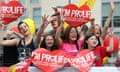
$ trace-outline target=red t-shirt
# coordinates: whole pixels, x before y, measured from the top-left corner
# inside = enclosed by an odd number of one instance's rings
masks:
[[[94,64],[96,65],[94,66],[102,66],[103,65],[103,61],[102,61],[104,57],[110,55],[106,50],[107,50],[106,47],[98,46],[99,47],[95,47],[97,48],[93,50],[96,57],[95,60]]]

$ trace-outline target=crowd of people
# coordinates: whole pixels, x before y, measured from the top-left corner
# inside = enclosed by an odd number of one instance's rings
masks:
[[[89,21],[91,24],[92,25],[88,28],[89,27],[85,24],[81,26],[80,25],[80,29],[77,29],[77,27],[73,27],[69,25],[65,28],[63,27],[64,25],[64,20],[62,16],[61,18],[60,12],[56,9],[58,8],[54,8],[53,7],[54,13],[48,20],[48,16],[46,15],[42,16],[42,23],[38,31],[35,36],[32,36],[30,33],[29,27],[26,23],[22,22],[19,22],[18,27],[19,30],[21,34],[21,37],[19,38],[10,39],[6,40],[3,40],[2,35],[2,30],[4,26],[2,23],[2,21],[1,19],[0,26],[0,45],[3,46],[9,46],[16,45],[18,49],[19,54],[18,59],[19,61],[30,57],[31,52],[37,48],[44,48],[50,51],[53,51],[58,49],[63,50],[66,54],[70,54],[71,55],[76,56],[78,52],[82,50],[87,49],[94,51],[95,56],[96,56],[93,66],[103,66],[103,58],[107,56],[111,56],[110,52],[113,50],[113,41],[112,36],[114,35],[113,30],[112,28],[109,29],[109,26],[112,16],[113,13],[115,8],[114,4],[112,0],[110,0],[110,12],[108,17],[105,22],[103,29],[98,25],[100,24],[95,24],[95,18],[93,17],[91,17]],[[105,38],[107,34],[110,38],[110,42],[108,47],[106,47],[102,44]],[[115,65],[118,66],[120,66],[120,49],[118,49],[118,56],[116,56],[117,60],[115,61],[117,61]],[[46,27],[47,29],[48,24],[51,24],[53,30],[45,31]],[[22,50],[27,52],[27,55],[23,58],[21,55]],[[69,66],[69,64],[66,64],[66,66]],[[108,28],[109,30],[108,32]]]

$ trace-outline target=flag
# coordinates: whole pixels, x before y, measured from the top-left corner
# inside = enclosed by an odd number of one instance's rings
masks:
[[[91,10],[92,9],[94,5],[96,0],[80,0],[79,4],[78,2],[78,7],[79,7],[85,4],[86,2],[88,6]]]

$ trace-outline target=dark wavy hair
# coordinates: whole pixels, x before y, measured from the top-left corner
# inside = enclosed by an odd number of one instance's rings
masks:
[[[70,32],[72,28],[76,28],[75,29],[77,33],[77,40],[76,38],[75,43],[78,51],[80,49],[77,42],[79,38],[79,36],[77,28],[70,26],[68,26],[65,31],[64,34],[64,42],[68,42],[69,44],[69,38]]]
[[[85,42],[91,37],[96,35],[93,33],[87,33],[85,36],[84,40],[82,41],[84,41],[83,44],[83,49],[88,49],[88,43]]]
[[[84,31],[84,36],[86,34],[88,30],[88,26],[86,25],[82,25],[81,27],[81,31]]]
[[[46,37],[48,36],[52,36],[54,41],[54,45],[50,48],[50,51],[57,50],[58,48],[56,43],[55,36],[52,34],[46,34],[43,39],[40,46],[42,48],[48,49],[47,48],[45,41]]]
[[[17,26],[19,31],[20,31],[20,25],[24,23],[25,24],[29,27],[26,23],[21,21],[22,22],[19,22]]]

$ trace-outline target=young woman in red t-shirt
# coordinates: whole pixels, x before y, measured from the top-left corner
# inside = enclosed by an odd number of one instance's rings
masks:
[[[96,57],[93,65],[98,66],[102,66],[103,65],[102,61],[104,57],[110,55],[109,52],[113,50],[113,43],[112,36],[112,32],[109,33],[110,39],[110,46],[106,47],[101,46],[97,46],[98,42],[97,37],[92,33],[90,33],[86,34],[85,39],[84,37],[83,49],[88,49],[94,51],[94,53]]]

